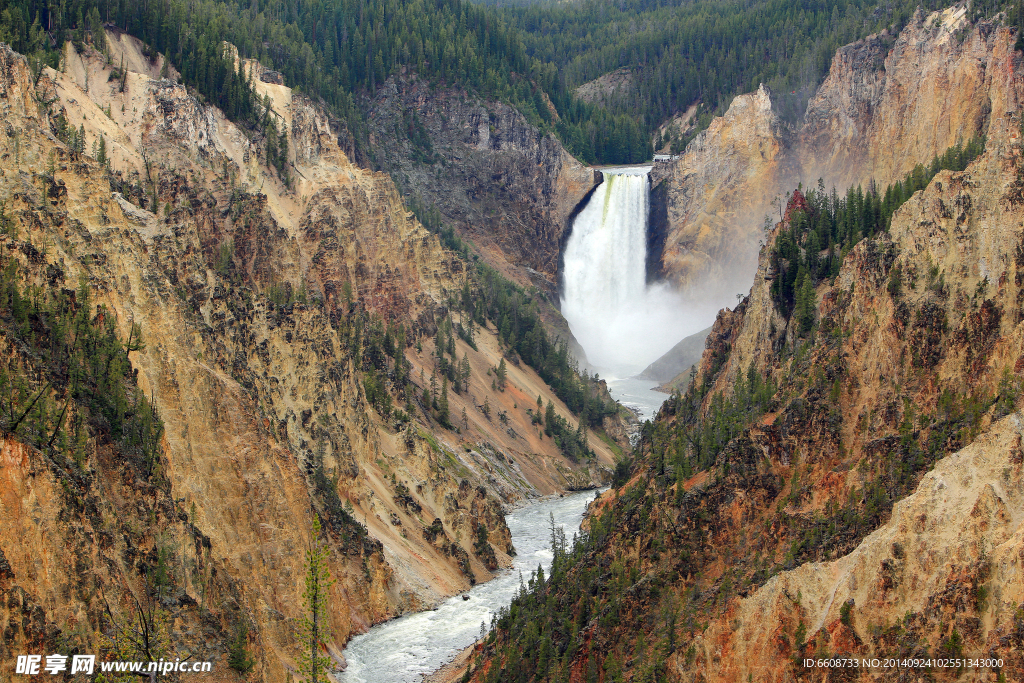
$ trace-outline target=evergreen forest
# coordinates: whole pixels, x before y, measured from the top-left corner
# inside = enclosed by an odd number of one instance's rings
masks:
[[[857,242],[888,230],[893,215],[897,209],[918,191],[924,189],[940,170],[962,171],[985,151],[985,136],[976,136],[963,145],[958,144],[935,156],[929,164],[919,164],[903,178],[881,191],[873,184],[865,190],[860,187],[851,187],[843,197],[834,189],[827,193],[821,179],[818,188],[807,192],[805,197],[798,188],[789,199],[790,219],[773,243],[769,257],[773,270],[779,275],[773,280],[770,291],[776,306],[787,316],[795,310],[801,334],[809,331],[814,322],[813,290],[822,280],[837,276],[844,257]],[[900,287],[898,274],[890,289]]]
[[[559,72],[562,86],[568,91],[619,68],[629,70],[631,84],[605,100],[607,114],[625,113],[642,118],[642,128],[650,134],[664,121],[693,105],[700,104],[696,131],[704,128],[714,116],[725,112],[734,96],[756,90],[762,82],[772,90],[780,113],[791,121],[801,116],[811,95],[826,75],[836,49],[868,35],[888,29],[890,36],[897,34],[920,7],[925,12],[946,8],[950,3],[939,0],[894,0],[876,3],[859,0],[762,0],[743,2],[735,0],[627,0],[611,3],[595,0],[568,3],[540,3],[504,10],[521,33],[529,58]],[[975,17],[988,17],[1010,6],[997,0],[971,3]],[[682,130],[673,132],[676,152],[688,139]]]
[[[32,58],[34,65],[59,66],[59,48],[68,40],[106,50],[105,41],[96,38],[104,26],[137,35],[154,52],[166,55],[188,85],[246,127],[264,132],[272,119],[225,54],[224,40],[236,45],[242,57],[251,57],[282,73],[287,84],[323,102],[346,126],[362,160],[373,164],[373,150],[366,139],[364,103],[389,76],[409,69],[439,87],[456,86],[481,97],[508,102],[518,108],[535,126],[554,132],[571,152],[586,163],[631,163],[650,159],[653,132],[668,118],[699,103],[696,129],[667,131],[666,138],[678,149],[736,96],[765,84],[775,89],[781,113],[796,118],[827,71],[835,48],[873,32],[901,29],[919,5],[926,11],[945,5],[939,0],[913,1],[821,0],[793,3],[782,0],[700,0],[627,0],[613,4],[592,0],[511,7],[481,5],[459,0],[268,0],[242,3],[229,0],[211,0],[134,3],[123,0],[0,0],[0,40]],[[576,87],[615,69],[627,69],[631,85],[600,103],[588,104],[573,94]],[[1003,8],[1004,0],[982,0],[971,7],[976,16],[990,16]]]

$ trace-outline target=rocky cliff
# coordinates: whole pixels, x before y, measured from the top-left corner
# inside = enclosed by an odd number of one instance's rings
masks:
[[[995,72],[988,94],[993,111],[984,121],[986,151],[963,172],[943,171],[897,210],[887,231],[860,239],[843,257],[835,278],[825,278],[808,294],[809,319],[780,307],[772,285],[782,274],[773,253],[783,233],[814,209],[797,194],[767,237],[750,294],[735,309],[722,311],[712,329],[694,384],[668,401],[656,421],[642,435],[634,468],[617,471],[616,488],[602,498],[587,537],[546,580],[499,618],[496,632],[480,646],[473,680],[511,680],[524,673],[542,680],[838,680],[1016,680],[1024,676],[1021,571],[1024,554],[1022,454],[1024,373],[1024,204],[1021,199],[1020,82],[1017,60],[1001,50],[1011,36],[982,26],[960,34],[965,40],[993,40],[1006,72]],[[822,667],[816,662],[837,658],[858,668]],[[548,657],[524,658],[516,653],[547,650]],[[919,18],[910,31],[927,30]]]
[[[1005,99],[1014,72],[1013,32],[996,21],[970,24],[963,7],[929,15],[918,12],[900,34],[879,33],[837,51],[828,75],[809,103],[803,119],[794,126],[781,121],[772,108],[772,96],[766,89],[736,98],[728,112],[695,138],[678,160],[657,164],[652,176],[656,198],[665,204],[664,247],[660,262],[664,275],[684,289],[714,294],[724,303],[744,287],[753,273],[766,216],[772,224],[780,219],[786,195],[800,183],[811,188],[822,178],[827,189],[875,183],[884,188],[918,165],[985,130],[990,116],[1014,110],[1017,103]]]
[[[471,367],[462,393],[451,395],[452,428],[442,429],[418,399],[405,398],[408,412],[390,410],[399,372],[424,390],[435,360],[434,335],[452,321],[448,297],[466,283],[466,266],[407,212],[389,176],[356,168],[337,145],[337,132],[313,103],[275,82],[255,81],[289,135],[286,173],[269,169],[260,132],[240,129],[160,72],[133,38],[110,35],[111,65],[99,53],[66,51],[63,72],[46,70],[35,80],[23,58],[0,46],[0,101],[5,129],[0,141],[5,273],[17,272],[29,292],[87,292],[101,322],[127,340],[128,377],[153,404],[163,424],[158,467],[129,473],[124,454],[104,445],[103,430],[90,426],[78,471],[63,466],[59,440],[30,447],[8,434],[3,445],[1,515],[16,522],[0,529],[3,660],[30,651],[114,652],[117,625],[130,622],[154,600],[154,567],[160,568],[159,620],[166,651],[214,660],[214,680],[236,680],[227,664],[228,644],[241,629],[259,680],[285,681],[297,658],[296,628],[303,609],[303,557],[314,515],[325,529],[334,584],[330,596],[335,662],[350,635],[406,610],[422,608],[489,576],[512,550],[501,509],[525,496],[583,485],[601,476],[597,469],[568,462],[534,425],[529,408],[540,394],[570,421],[571,413],[530,368],[512,366],[503,392],[487,376],[503,354],[492,330],[478,327],[475,348],[460,339],[452,342]],[[493,553],[478,553],[472,545],[479,525],[486,527]],[[609,447],[592,437],[599,462],[612,463]],[[24,370],[28,386],[47,392],[37,371]],[[22,343],[8,333],[3,342],[14,350]],[[69,552],[89,560],[64,562]]]
[[[710,327],[685,338],[644,370],[638,377],[663,383],[671,383],[681,377],[688,377],[691,370],[700,362],[705,346],[707,337],[711,330]],[[685,389],[685,382],[680,386],[659,386],[659,390],[673,391],[677,388]]]
[[[677,160],[657,163],[652,171],[652,206],[656,213],[655,232],[663,243],[660,268],[662,274],[684,289],[695,290],[695,283],[700,282],[700,292],[707,291],[710,298],[726,300],[737,292],[733,291],[756,266],[758,230],[768,206],[765,202],[777,192],[776,187],[784,183],[788,186],[794,174],[786,152],[789,132],[772,111],[770,93],[763,87],[755,93],[737,97],[726,114],[713,120],[708,129],[697,136]]]
[[[511,278],[525,284],[532,283],[553,294],[557,285],[560,251],[569,227],[569,218],[576,206],[599,183],[600,175],[571,157],[552,134],[543,134],[513,108],[503,103],[484,101],[457,90],[433,87],[413,74],[390,79],[367,105],[376,164],[393,176],[405,195],[418,198],[427,207],[435,207],[444,221],[475,243],[487,261]]]

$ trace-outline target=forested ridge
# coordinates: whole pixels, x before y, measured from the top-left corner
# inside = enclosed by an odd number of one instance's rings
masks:
[[[813,0],[797,3],[780,0],[704,0],[698,3],[679,0],[628,0],[611,4],[600,0],[584,0],[578,3],[541,3],[505,10],[521,30],[529,57],[557,67],[568,91],[621,67],[630,70],[633,85],[622,89],[607,101],[610,112],[626,112],[643,116],[643,127],[650,132],[670,117],[696,103],[703,104],[697,130],[706,126],[714,115],[722,113],[736,95],[756,90],[761,82],[773,89],[779,112],[792,119],[802,115],[810,96],[827,73],[836,49],[876,31],[899,32],[919,7],[927,12],[948,7],[947,0],[894,0],[882,3],[862,0]],[[998,0],[971,3],[974,17],[988,17],[1012,5]],[[686,141],[679,136],[676,149]]]
[[[225,59],[222,40],[238,46],[239,52],[283,73],[287,84],[325,102],[334,116],[345,121],[361,154],[372,161],[359,95],[372,93],[390,76],[408,68],[440,86],[456,85],[485,98],[510,102],[538,127],[555,132],[572,153],[587,163],[638,162],[649,158],[651,134],[664,120],[698,102],[703,104],[698,129],[727,107],[732,97],[766,83],[782,96],[777,104],[788,115],[797,116],[826,72],[836,47],[878,30],[902,27],[919,4],[915,1],[819,0],[798,4],[777,0],[674,2],[638,0],[612,4],[590,0],[578,3],[546,3],[523,8],[493,8],[459,0],[314,0],[266,0],[258,4],[216,0],[133,3],[122,0],[74,0],[58,4],[36,0],[0,0],[0,39],[41,64],[59,65],[58,47],[69,38],[80,45],[107,24],[133,34],[170,59],[187,83],[249,128],[262,128],[265,118],[246,84]],[[633,85],[601,106],[583,102],[572,94],[577,86],[620,67],[631,71]],[[1004,0],[987,0],[973,4],[974,14],[988,16],[1003,8]],[[928,0],[920,5],[927,10],[945,6],[940,0]],[[675,131],[677,149],[686,141]]]
[[[0,4],[0,39],[40,64],[59,65],[59,47],[68,39],[80,46],[107,24],[128,32],[167,56],[181,72],[184,81],[241,123],[257,126],[249,89],[237,86],[242,80],[224,57],[223,40],[236,45],[242,57],[258,58],[265,67],[282,72],[289,86],[323,100],[334,115],[346,122],[361,152],[372,157],[355,95],[372,92],[390,76],[407,67],[439,85],[457,85],[483,96],[513,103],[535,126],[556,131],[566,141],[587,139],[599,142],[588,147],[574,146],[573,151],[587,161],[640,161],[650,156],[645,134],[633,116],[611,113],[574,101],[562,85],[555,68],[527,58],[520,33],[493,10],[457,0],[380,0],[373,2],[342,0],[308,3],[284,0],[257,4],[209,1],[198,2],[129,3],[124,0],[76,0],[56,6],[41,0],[3,0]],[[554,105],[554,112],[545,101],[545,94]],[[605,157],[594,156],[594,148]]]

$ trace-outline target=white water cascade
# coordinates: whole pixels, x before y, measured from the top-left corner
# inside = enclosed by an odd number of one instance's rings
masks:
[[[590,364],[607,376],[623,378],[633,375],[661,356],[682,338],[700,329],[701,322],[692,307],[666,283],[646,284],[646,249],[649,208],[649,167],[604,169],[604,182],[596,188],[587,204],[576,217],[563,256],[563,289],[561,309],[574,335],[585,351]]]
[[[542,564],[548,574],[553,556],[550,545],[551,519],[571,538],[576,534],[588,505],[594,498],[596,492],[589,491],[540,500],[511,512],[506,519],[517,553],[513,570],[505,572],[488,582],[477,585],[466,594],[470,599],[456,595],[433,610],[410,614],[370,629],[367,633],[354,637],[344,651],[348,667],[340,676],[341,683],[415,683],[449,660],[479,637],[481,622],[488,623],[500,608],[507,606],[519,591],[522,577],[528,578]]]

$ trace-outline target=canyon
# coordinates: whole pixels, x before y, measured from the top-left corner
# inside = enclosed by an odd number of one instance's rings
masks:
[[[1016,73],[1011,34],[996,21],[969,22],[964,6],[932,14],[918,11],[899,35],[884,31],[837,50],[827,76],[815,93],[799,122],[786,121],[775,112],[776,99],[766,87],[736,98],[724,116],[715,119],[677,158],[656,164],[652,174],[652,231],[661,256],[652,267],[683,290],[726,304],[745,289],[757,266],[758,245],[766,240],[765,229],[780,220],[787,194],[800,185],[811,189],[821,180],[827,190],[875,184],[883,188],[955,144],[985,131],[991,116],[1003,116],[1000,99]]]
[[[617,470],[613,489],[601,497],[589,521],[589,537],[532,592],[515,601],[471,657],[470,679],[750,681],[821,680],[1016,680],[1024,676],[1021,571],[1024,549],[1021,509],[1024,372],[1024,214],[1021,207],[1021,84],[1015,29],[984,20],[971,25],[957,8],[931,15],[918,14],[899,36],[876,36],[840,50],[799,131],[791,131],[773,115],[767,89],[743,97],[665,169],[663,197],[686,187],[669,216],[715,244],[733,246],[741,229],[728,219],[761,209],[754,203],[781,191],[784,199],[767,221],[750,291],[716,317],[692,383],[677,388],[642,435],[630,467]],[[830,191],[798,191],[802,168],[847,183],[888,182],[977,133],[985,136],[984,152],[963,170],[942,170],[897,209],[886,228],[843,245],[836,275],[810,280],[805,310],[786,308],[776,284],[796,264],[779,255],[783,240],[796,239],[798,254],[805,253]],[[831,659],[869,661],[903,661],[889,668],[847,669],[807,664]],[[681,281],[710,267],[695,258],[665,268]],[[961,660],[950,669],[911,660]],[[875,145],[825,144],[822,140],[860,140]],[[670,232],[664,259],[671,261],[674,246]],[[707,264],[729,262],[720,251]]]
[[[248,680],[285,681],[299,675],[305,565],[315,519],[322,527],[331,576],[328,657],[340,671],[348,639],[396,616],[433,607],[513,564],[506,511],[534,497],[613,484],[592,506],[578,546],[552,549],[552,569],[531,578],[481,639],[443,674],[453,680],[825,680],[924,676],[958,681],[959,670],[836,672],[801,664],[821,657],[997,658],[1002,664],[963,675],[1010,681],[1024,677],[1022,457],[1024,366],[1024,150],[1021,145],[1023,82],[1015,28],[955,6],[840,48],[800,121],[786,120],[768,87],[741,96],[676,158],[652,164],[646,259],[636,251],[628,278],[634,298],[662,279],[696,305],[720,310],[712,326],[650,366],[671,394],[654,419],[638,428],[597,378],[560,311],[567,269],[587,270],[590,250],[572,242],[616,193],[638,204],[640,181],[585,166],[513,107],[404,71],[364,96],[369,146],[356,153],[349,130],[281,76],[224,43],[223,54],[260,99],[259,125],[240,126],[181,83],[176,67],[131,36],[108,27],[101,48],[65,44],[59,69],[46,68],[0,45],[0,361],[0,633],[0,663],[30,651],[95,652],[141,658],[125,637],[138,621],[158,634],[152,650],[216,662],[210,680],[238,681],[237,654],[249,654]],[[942,170],[903,203],[883,228],[838,245],[835,273],[804,279],[798,307],[778,294],[790,268],[779,246],[791,239],[799,256],[813,251],[803,229],[832,188],[887,186],[957,144],[984,137],[984,151],[961,170]],[[111,377],[116,410],[79,387]],[[548,357],[564,360],[565,373],[526,360],[556,337]],[[83,371],[62,355],[64,336],[85,358]],[[600,101],[625,71],[591,88]],[[542,322],[516,339],[517,324],[534,316]]]
[[[620,447],[589,432],[590,461],[572,463],[537,426],[532,407],[542,401],[574,429],[577,420],[532,368],[506,356],[495,326],[477,326],[470,343],[451,331],[472,323],[450,305],[467,281],[469,266],[408,213],[390,177],[355,166],[340,146],[341,132],[314,102],[283,85],[256,62],[233,57],[287,137],[287,174],[269,167],[262,140],[236,126],[175,80],[176,71],[130,36],[109,30],[105,53],[65,46],[61,69],[33,70],[24,58],[0,46],[0,96],[5,130],[0,145],[6,257],[28,288],[78,293],[77,302],[99,305],[95,317],[128,342],[129,382],[151,401],[163,424],[157,462],[138,471],[114,441],[91,435],[80,461],[66,461],[4,435],[0,543],[2,661],[35,647],[109,653],[120,626],[149,613],[164,632],[163,650],[215,662],[213,680],[237,680],[228,664],[228,644],[237,633],[254,658],[251,678],[278,682],[294,674],[300,649],[295,630],[303,609],[304,558],[314,517],[320,519],[329,551],[331,658],[343,667],[340,647],[355,633],[404,612],[427,608],[508,564],[512,549],[503,510],[532,496],[594,485],[604,479]],[[418,399],[445,353],[465,362],[465,385],[443,393],[453,425],[441,427]],[[418,383],[416,395],[395,411],[369,380],[362,356],[382,341],[393,356],[380,359],[386,390],[396,371]],[[11,368],[39,365],[15,337],[3,337]],[[159,572],[163,598],[152,603],[154,572]],[[499,364],[505,375],[497,389],[493,381]]]

